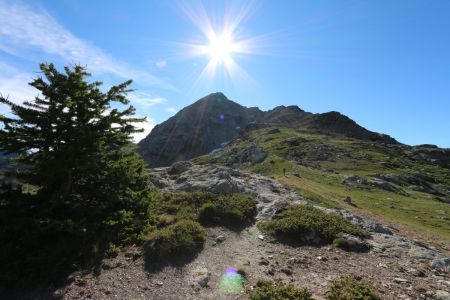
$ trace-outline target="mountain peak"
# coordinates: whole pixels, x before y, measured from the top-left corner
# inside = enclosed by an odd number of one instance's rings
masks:
[[[304,111],[295,105],[286,106],[282,105],[265,112],[256,107],[248,108],[228,99],[222,92],[215,92],[204,97],[184,108],[178,113],[166,121],[156,126],[146,138],[139,143],[139,150],[151,167],[166,166],[180,160],[187,160],[210,152],[218,148],[225,142],[229,142],[237,136],[242,128],[246,128],[250,124],[264,125],[269,124],[315,133],[350,137],[363,140],[371,140],[389,143],[396,143],[395,139],[365,129],[346,116],[334,111],[322,114],[314,114]]]

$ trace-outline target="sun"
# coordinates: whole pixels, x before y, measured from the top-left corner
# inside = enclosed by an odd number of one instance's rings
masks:
[[[221,34],[223,35],[217,36],[216,34],[212,34],[209,38],[209,45],[206,45],[205,49],[205,53],[210,56],[210,63],[216,65],[222,64],[229,65],[232,61],[232,54],[239,52],[239,48],[237,43],[233,42],[233,39],[231,35],[226,33]]]

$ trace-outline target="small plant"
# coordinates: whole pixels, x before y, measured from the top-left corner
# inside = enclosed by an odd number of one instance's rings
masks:
[[[313,300],[312,295],[306,288],[300,290],[296,289],[293,285],[289,284],[284,284],[279,280],[274,282],[263,280],[259,280],[257,283],[256,288],[249,296],[249,300]]]
[[[259,223],[258,226],[262,231],[275,237],[301,243],[309,242],[316,243],[330,243],[342,233],[346,233],[357,236],[364,237],[367,235],[362,229],[339,216],[332,214],[328,214],[310,205],[295,205],[281,212],[275,216],[273,220]]]
[[[196,252],[203,247],[205,239],[205,231],[199,223],[189,220],[183,220],[164,228],[153,231],[148,236],[144,245],[144,248],[148,255],[156,256],[160,257],[172,255],[188,255]]]
[[[379,300],[381,299],[378,295],[373,287],[369,283],[357,280],[352,277],[344,277],[333,281],[330,290],[327,294],[327,300]]]

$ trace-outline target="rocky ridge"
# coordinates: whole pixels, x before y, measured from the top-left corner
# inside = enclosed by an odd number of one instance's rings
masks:
[[[337,112],[331,112],[320,114],[315,114],[301,110],[298,106],[280,106],[268,111],[262,111],[256,107],[248,108],[229,100],[223,93],[213,93],[184,108],[171,118],[155,127],[148,136],[139,143],[139,151],[151,167],[167,166],[177,161],[186,160],[208,153],[220,147],[225,143],[229,142],[239,134],[256,126],[265,126],[269,124],[283,126],[307,132],[350,137],[363,140],[368,140],[391,144],[396,144],[396,140],[386,135],[373,132],[362,127],[348,117]]]

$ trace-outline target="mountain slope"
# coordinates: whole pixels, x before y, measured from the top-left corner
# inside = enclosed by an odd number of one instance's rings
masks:
[[[236,103],[229,100],[221,93],[214,93],[203,98],[191,105],[184,108],[174,116],[161,124],[156,126],[146,138],[139,143],[139,149],[145,160],[152,166],[166,166],[176,161],[189,159],[209,152],[214,149],[220,147],[221,144],[229,141],[238,134],[240,128],[255,120],[260,111],[257,109],[250,110]]]
[[[230,141],[237,136],[242,128],[249,125],[257,126],[277,125],[311,133],[320,133],[335,136],[344,136],[386,143],[397,143],[394,139],[388,136],[372,132],[360,126],[348,117],[336,112],[332,112],[320,114],[315,114],[303,111],[297,106],[279,106],[266,112],[255,107],[249,108],[242,106],[230,100],[221,93],[213,93],[184,108],[174,116],[154,128],[150,134],[139,143],[139,151],[151,167],[167,166],[176,161],[190,159],[207,153]]]
[[[194,160],[199,163],[215,163],[248,170],[278,179],[282,183],[296,189],[306,198],[331,207],[344,207],[348,209],[366,212],[413,230],[419,235],[432,236],[450,242],[450,167],[447,162],[450,157],[450,149],[441,149],[428,145],[414,147],[400,144],[389,144],[346,137],[299,132],[290,128],[276,126],[263,128],[250,129],[239,136],[220,151],[200,157]],[[246,150],[250,144],[268,154],[265,159],[257,163],[233,158]],[[351,197],[351,203],[343,202],[346,197]],[[286,177],[282,174],[286,169]]]

